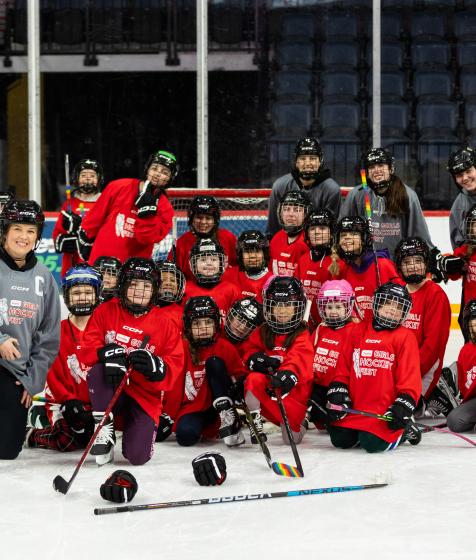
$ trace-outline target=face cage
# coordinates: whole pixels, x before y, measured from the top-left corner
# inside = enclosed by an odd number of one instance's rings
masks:
[[[189,342],[193,347],[200,348],[211,346],[216,340],[218,335],[219,327],[214,317],[204,317],[200,316],[198,317],[194,317],[190,319],[186,328],[185,331],[186,336]],[[214,333],[207,338],[199,339],[195,339],[193,335],[192,327],[193,321],[198,319],[202,319],[205,318],[209,318],[213,321],[214,327]]]
[[[317,299],[317,306],[319,314],[322,319],[328,326],[336,328],[340,327],[347,323],[348,320],[351,316],[354,303],[354,297],[348,298],[342,296],[338,296],[336,297],[329,297],[325,298]],[[346,311],[344,317],[337,317],[331,318],[326,316],[326,305],[333,302],[342,303],[346,305]]]
[[[392,296],[388,294],[377,293],[379,294],[374,295],[372,307],[374,318],[378,325],[386,329],[394,329],[401,325],[406,319],[411,309],[412,303],[397,296]],[[397,304],[403,307],[400,320],[384,317],[379,314],[379,310],[383,304]]]
[[[157,294],[157,285],[153,280],[140,278],[130,278],[124,282],[123,286],[119,287],[119,299],[122,306],[130,313],[137,316],[142,315],[148,312],[154,305],[156,300]],[[152,282],[152,292],[149,304],[144,304],[132,303],[128,300],[127,296],[127,292],[129,288],[130,283],[135,280],[142,280]]]
[[[327,249],[331,248],[333,237],[330,225],[324,224],[308,224],[305,231],[305,240],[307,244],[311,249],[315,249],[318,251]],[[327,227],[329,231],[328,234],[329,238],[328,242],[320,243],[319,242],[314,245],[312,243],[311,237],[309,234],[309,230],[313,227]],[[322,238],[322,232],[317,235]],[[313,237],[317,237],[314,234]]]
[[[469,244],[476,245],[476,217],[467,217],[464,222],[464,241]]]
[[[301,300],[285,302],[269,299],[265,297],[263,303],[263,314],[266,322],[275,334],[287,334],[293,331],[302,323],[306,306],[305,302]],[[277,307],[289,306],[291,304],[294,308],[294,313],[292,318],[286,322],[279,322],[273,312],[274,308]]]
[[[397,268],[401,275],[404,280],[409,284],[418,284],[422,282],[426,277],[428,270],[428,264],[424,259],[423,255],[405,255],[400,261],[397,265]],[[404,274],[402,265],[404,260],[417,257],[418,256],[423,259],[423,263],[425,268],[424,274],[413,273],[406,275]]]
[[[99,304],[99,300],[97,291],[93,286],[94,291],[95,301],[91,303],[84,301],[80,301],[74,304],[70,303],[70,290],[74,287],[80,285],[85,285],[89,286],[92,284],[75,284],[68,287],[64,292],[64,302],[67,308],[72,315],[79,316],[84,316],[91,315],[93,311],[97,306]]]
[[[225,255],[221,253],[204,252],[199,254],[193,255],[190,259],[190,267],[198,285],[205,286],[209,285],[212,286],[217,284],[220,280],[224,273],[225,269]],[[210,276],[198,273],[197,268],[197,261],[201,258],[209,255],[218,256],[219,260],[219,271],[215,274]]]
[[[269,258],[267,255],[267,250],[257,244],[253,246],[246,246],[238,251],[238,259],[240,271],[241,270],[248,273],[252,275],[261,273],[267,266]],[[255,264],[245,265],[244,260],[244,252],[250,252],[254,250],[255,252],[262,251],[262,262],[258,265],[256,258],[254,260]]]
[[[466,333],[465,333],[469,340],[474,344],[476,343],[476,329],[473,330],[471,327],[471,321],[475,319],[476,319],[476,317],[469,317],[466,321],[465,329]]]
[[[226,334],[229,339],[235,342],[241,342],[247,339],[251,334],[256,327],[250,320],[242,315],[232,306],[226,317],[224,329]],[[244,332],[242,333],[238,333],[234,330],[232,323],[234,319],[234,322],[239,322]]]
[[[339,257],[347,262],[353,262],[356,258],[361,256],[365,251],[367,245],[364,240],[364,234],[359,231],[353,231],[345,230],[337,233],[336,240],[336,250]],[[342,249],[340,245],[340,236],[345,233],[359,234],[361,242],[361,247],[359,251],[351,250],[352,251]]]
[[[165,303],[169,303],[180,302],[183,298],[185,287],[185,282],[183,274],[179,273],[178,271],[160,270],[159,273],[159,285],[158,294],[157,298],[159,302]],[[162,282],[162,274],[174,274],[177,288],[175,295],[170,289],[161,294]]]
[[[278,207],[278,212],[277,214],[278,218],[278,222],[281,228],[289,235],[296,235],[301,232],[304,228],[306,221],[307,216],[306,207],[304,204],[298,203],[285,202],[281,202]],[[281,216],[283,206],[296,206],[304,209],[303,220],[301,225],[285,225],[283,220]]]

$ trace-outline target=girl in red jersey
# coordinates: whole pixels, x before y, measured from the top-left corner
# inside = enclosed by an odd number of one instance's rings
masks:
[[[276,425],[281,425],[283,440],[289,443],[278,405],[274,396],[275,391],[280,390],[295,442],[299,443],[303,438],[305,431],[303,424],[305,418],[307,402],[311,391],[313,350],[311,339],[306,325],[303,321],[306,307],[306,300],[300,280],[288,277],[273,277],[263,290],[263,309],[265,322],[260,328],[255,330],[248,341],[244,358],[250,372],[245,381],[245,400],[255,421],[256,428],[262,433],[262,415]]]
[[[71,195],[63,204],[52,234],[56,251],[62,254],[62,276],[72,266],[82,261],[78,251],[78,234],[84,215],[92,209],[99,197],[104,178],[102,168],[98,161],[91,159],[82,159],[74,166],[71,183]]]
[[[269,243],[266,237],[261,231],[255,230],[248,230],[241,233],[238,239],[237,246],[238,267],[233,267],[226,270],[224,279],[236,285],[239,289],[241,293],[241,297],[254,297],[262,304],[262,289],[267,280],[273,274],[268,270],[269,254]]]
[[[46,409],[51,426],[43,429],[33,429],[28,432],[25,446],[63,451],[71,451],[85,447],[92,435],[94,423],[90,403],[86,378],[89,368],[79,361],[78,356],[86,326],[94,309],[99,303],[101,287],[101,275],[86,263],[81,263],[67,270],[62,282],[62,290],[65,303],[70,313],[69,317],[61,322],[60,350],[46,378],[46,396],[48,400]]]
[[[304,240],[303,229],[311,208],[309,200],[306,194],[301,191],[289,191],[282,197],[278,207],[278,217],[279,223],[282,229],[275,234],[270,243],[270,268],[275,275],[288,276],[293,276],[299,260],[301,256],[307,252],[308,248]]]
[[[101,420],[106,409],[117,386],[130,367],[130,378],[112,411],[121,417],[123,425],[123,437],[122,450],[124,457],[133,464],[140,465],[148,461],[152,456],[156,430],[162,408],[162,393],[170,388],[183,365],[183,348],[179,332],[171,321],[160,316],[160,310],[156,307],[157,275],[154,262],[144,258],[130,258],[121,268],[118,285],[118,297],[100,305],[91,318],[84,336],[81,357],[87,366],[93,366],[88,374],[88,385],[95,423]],[[91,450],[99,465],[112,460],[115,438],[112,414],[99,433]],[[150,337],[144,348],[143,342],[146,336]]]
[[[183,446],[195,445],[203,437],[215,437],[218,429],[219,437],[223,439],[226,445],[232,447],[244,444],[244,437],[241,431],[241,424],[228,394],[231,384],[231,376],[238,377],[245,373],[240,356],[232,344],[220,336],[220,315],[218,307],[210,296],[198,296],[188,300],[184,308],[184,337],[185,363],[182,377],[175,384],[167,399],[168,406],[167,413],[175,420],[174,427],[177,443]]]
[[[176,242],[174,259],[178,266],[183,272],[187,279],[193,279],[193,274],[190,268],[189,261],[191,248],[196,244],[197,240],[206,238],[215,240],[223,247],[226,257],[226,267],[231,266],[235,266],[237,262],[236,255],[236,238],[234,234],[228,230],[223,228],[219,228],[221,211],[218,203],[215,197],[199,195],[194,198],[191,202],[188,211],[188,223],[190,230],[179,237]],[[169,255],[169,260],[172,260],[172,250]]]
[[[412,416],[421,393],[421,380],[419,362],[419,353],[416,337],[407,329],[401,326],[411,309],[411,298],[406,287],[389,282],[376,289],[373,301],[373,319],[371,323],[363,322],[355,326],[343,346],[338,365],[338,370],[327,392],[328,405],[337,405],[393,417],[389,422],[364,416],[348,414],[343,411],[328,410],[329,432],[333,446],[346,449],[359,445],[370,453],[394,449],[399,444],[406,429],[410,428]]]
[[[455,432],[461,432],[473,430],[476,424],[476,299],[472,299],[465,305],[463,313],[463,327],[465,331],[465,336],[468,340],[462,348],[460,352],[456,363],[457,375],[457,385],[462,401],[460,405],[451,411],[447,417],[447,424],[449,429]]]
[[[346,265],[341,276],[348,281],[354,290],[356,299],[356,310],[361,319],[367,322],[372,321],[372,299],[376,288],[390,280],[398,278],[397,272],[387,250],[372,251],[371,235],[367,221],[359,216],[342,218],[338,223],[336,228],[335,243],[338,256],[345,261]]]
[[[351,318],[355,295],[350,284],[344,280],[329,280],[324,282],[316,297],[318,311],[323,322],[317,327],[313,336],[314,350],[314,358],[313,365],[314,383],[311,396],[311,403],[309,419],[316,424],[319,429],[323,429],[327,420],[326,408],[327,392],[329,386],[337,372],[337,362],[345,340],[349,335],[355,325]]]
[[[422,382],[422,396],[416,414],[422,417],[426,409],[432,414],[442,413],[446,416],[453,407],[445,393],[438,385],[440,377],[451,324],[451,309],[447,295],[437,284],[427,277],[430,258],[429,248],[424,240],[420,238],[408,238],[403,240],[397,245],[395,255],[397,269],[403,279],[412,298],[412,307],[408,316],[403,325],[416,335],[420,354],[420,366]]]
[[[104,256],[100,256],[93,263],[94,268],[100,272],[102,276],[102,288],[100,296],[100,301],[101,303],[109,300],[117,295],[116,291],[117,287],[118,278],[122,263],[114,257]]]
[[[166,195],[166,188],[172,183],[178,172],[178,166],[174,155],[165,151],[158,151],[150,156],[145,166],[143,180],[135,179],[121,179],[110,182],[93,208],[85,217],[78,232],[78,242],[79,252],[82,258],[91,262],[102,255],[114,256],[123,262],[131,256],[150,258],[155,244],[160,242],[171,230],[174,211]]]
[[[158,280],[158,293],[157,302],[161,312],[161,316],[166,317],[173,321],[180,333],[182,332],[183,322],[183,307],[182,302],[184,295],[186,285],[186,281],[183,272],[179,269],[175,263],[164,261],[157,264]]]

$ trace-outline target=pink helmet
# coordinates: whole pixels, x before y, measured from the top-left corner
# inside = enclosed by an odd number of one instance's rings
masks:
[[[319,313],[323,321],[329,326],[337,328],[343,326],[348,320],[351,315],[355,296],[352,286],[345,280],[327,280],[321,287],[317,296],[317,305]],[[345,306],[343,310],[331,309],[327,309],[327,305],[333,302],[341,303]]]

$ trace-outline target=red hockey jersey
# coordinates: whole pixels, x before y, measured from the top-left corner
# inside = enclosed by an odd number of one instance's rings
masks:
[[[237,287],[239,294],[239,299],[247,297],[255,297],[258,302],[262,304],[263,302],[262,290],[265,283],[274,274],[266,269],[258,279],[250,278],[247,273],[241,270],[237,266],[228,269],[223,277],[223,281],[228,281]]]
[[[177,239],[175,249],[175,255],[176,263],[187,279],[193,280],[194,277],[191,271],[189,262],[191,250],[198,238],[194,235],[192,231],[187,231]],[[236,247],[237,240],[235,235],[228,230],[219,227],[216,238],[219,243],[224,249],[227,260],[226,266],[234,266],[237,264]],[[168,260],[173,260],[172,249],[168,256]]]
[[[462,285],[463,291],[463,306],[469,301],[476,298],[476,251],[469,257],[467,257],[468,249],[468,245],[463,245],[455,249],[454,254],[456,256],[464,259],[467,261],[466,266],[466,270],[463,275]],[[450,279],[455,280],[461,277],[461,275],[451,275]]]
[[[402,325],[411,330],[416,336],[419,348],[422,383],[422,396],[428,397],[437,383],[443,366],[443,360],[450,330],[451,320],[451,310],[448,298],[442,288],[429,279],[417,291],[411,293],[412,301],[412,307],[407,319]]]
[[[212,298],[219,308],[222,320],[224,320],[228,311],[235,301],[241,297],[238,287],[229,282],[223,281],[211,288],[206,288],[198,285],[192,281],[188,281],[187,283],[185,295],[183,299],[184,306],[190,297],[203,296],[208,296]]]
[[[92,209],[84,218],[82,226],[88,237],[95,239],[89,261],[93,262],[100,256],[113,256],[123,262],[130,257],[140,257],[151,258],[154,245],[166,237],[172,227],[173,209],[166,195],[161,193],[156,215],[144,218],[138,218],[134,202],[138,195],[140,181],[136,179],[119,179],[109,183]]]
[[[172,322],[161,316],[159,308],[154,308],[145,315],[136,317],[127,312],[120,304],[117,298],[113,299],[100,305],[94,312],[88,323],[83,339],[80,357],[86,365],[91,366],[98,363],[97,350],[109,343],[117,343],[123,347],[129,352],[140,347],[145,336],[149,335],[150,339],[146,346],[147,350],[162,358],[167,366],[166,375],[163,381],[152,382],[147,380],[142,373],[132,370],[128,384],[124,387],[124,392],[134,399],[141,407],[154,421],[158,422],[162,406],[162,392],[168,390],[182,370],[184,357],[182,341],[178,330]]]
[[[421,392],[421,382],[418,345],[415,336],[404,327],[399,327],[394,330],[385,330],[377,331],[369,324],[363,322],[355,326],[350,335],[346,339],[341,352],[334,381],[347,384],[353,408],[373,413],[384,414],[399,394],[407,394],[418,402]],[[402,430],[393,431],[388,428],[388,424],[381,420],[358,415],[348,414],[345,418],[335,423],[336,426],[369,432],[390,443],[396,442],[403,432]]]
[[[275,275],[286,276],[294,276],[298,262],[302,255],[309,251],[309,249],[304,240],[304,233],[300,232],[298,236],[291,242],[285,230],[280,230],[272,237],[270,244],[270,264],[269,268]]]
[[[160,313],[160,317],[163,317],[172,321],[181,335],[183,328],[183,306],[176,303],[172,303],[162,307],[158,307]]]
[[[463,403],[476,397],[476,343],[468,342],[461,349],[457,359],[458,385],[460,391],[463,398]]]

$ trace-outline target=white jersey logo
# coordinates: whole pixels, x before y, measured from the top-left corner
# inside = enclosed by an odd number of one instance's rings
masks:
[[[110,344],[115,342],[116,340],[116,331],[112,330],[109,330],[106,332],[105,339],[106,344]]]
[[[116,218],[115,229],[117,238],[118,237],[124,237],[124,231],[125,215],[119,212]]]
[[[194,384],[190,371],[187,371],[185,379],[185,394],[186,396],[189,401],[194,401],[197,396],[198,392],[195,387]]]
[[[71,355],[67,356],[67,364],[70,371],[76,383],[79,384],[81,383],[81,380],[86,380],[87,373],[83,371],[81,367],[78,359],[75,353]]]
[[[359,380],[361,378],[361,374],[359,362],[360,354],[360,350],[361,349],[357,348],[353,350],[353,365],[356,376]]]
[[[7,299],[5,298],[0,298],[0,326],[7,325],[9,325],[8,312],[8,306]]]

